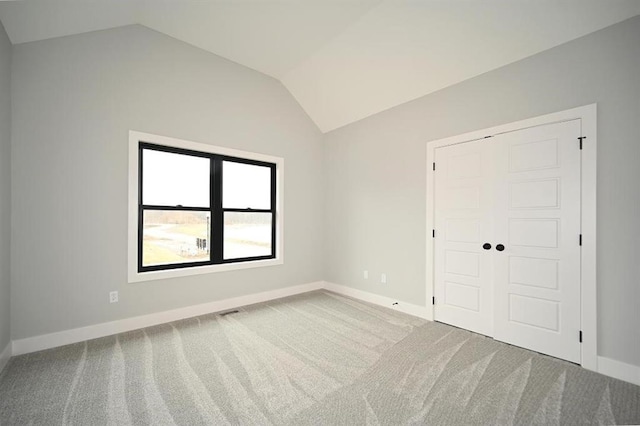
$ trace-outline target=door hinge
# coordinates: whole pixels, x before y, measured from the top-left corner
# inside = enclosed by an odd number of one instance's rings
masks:
[[[581,329],[579,332],[579,342],[582,343],[583,341],[583,335]]]
[[[586,137],[582,136],[584,137],[578,137],[579,143],[579,149],[582,150],[583,148],[583,139],[586,139]]]
[[[582,246],[582,234],[580,234],[579,237],[579,245]]]
[[[436,163],[434,162],[432,163],[433,171],[437,170],[436,169]]]
[[[432,297],[432,305],[435,305],[436,304],[436,300],[435,297],[436,296]]]
[[[433,229],[432,232],[432,237],[435,238],[435,229]]]

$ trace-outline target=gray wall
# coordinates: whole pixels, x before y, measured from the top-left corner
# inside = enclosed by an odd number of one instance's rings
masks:
[[[127,27],[14,46],[13,63],[13,132],[12,337],[16,339],[315,281],[322,279],[322,263],[318,255],[322,250],[322,203],[321,134],[279,81],[140,26]],[[138,283],[127,284],[127,243],[128,133],[130,129],[283,157],[285,161],[285,265]],[[120,290],[120,303],[108,304],[110,290]]]
[[[12,287],[12,336],[16,339],[323,279],[421,305],[425,297],[425,158],[427,141],[596,102],[599,106],[598,257],[600,355],[640,366],[639,264],[640,196],[636,183],[640,180],[640,145],[636,123],[640,113],[640,21],[638,17],[321,136],[285,89],[275,80],[142,27],[135,26],[14,46],[13,62]],[[131,284],[127,282],[127,130],[137,130],[285,157],[286,264],[280,266]],[[8,147],[3,142],[0,169],[2,176],[2,291],[6,292],[7,249]],[[0,36],[0,90],[4,90],[9,49],[5,37]],[[0,103],[1,139],[6,143],[8,106]],[[7,297],[0,297],[0,339],[6,322]],[[120,290],[120,304],[108,304],[108,291]],[[379,284],[379,273],[388,274],[388,284]],[[369,269],[370,280],[362,280],[362,269]]]
[[[637,125],[640,115],[640,16],[630,20],[387,111],[325,135],[326,203],[325,278],[330,281],[420,305],[425,304],[425,286],[426,142],[432,140],[597,102],[598,106],[598,250],[597,254],[599,355],[640,366],[640,268],[639,264],[640,212],[640,132]],[[379,284],[381,272],[388,273],[388,284]],[[364,269],[369,269],[370,277],[367,282],[361,277]]]
[[[11,79],[11,45],[3,27],[0,22],[0,353],[4,350],[10,340],[10,245],[11,223]]]

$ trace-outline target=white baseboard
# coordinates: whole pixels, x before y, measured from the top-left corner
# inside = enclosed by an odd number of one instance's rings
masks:
[[[19,355],[52,348],[147,327],[206,314],[228,310],[248,305],[267,301],[320,289],[324,288],[324,283],[320,281],[311,283],[289,287],[217,301],[146,315],[68,330],[13,341],[12,355]]]
[[[365,291],[356,289],[349,287],[332,283],[326,282],[324,284],[324,288],[330,291],[343,295],[351,297],[367,302],[395,310],[421,318],[429,320],[430,318],[430,313],[426,307],[403,302],[390,298]]]
[[[244,306],[317,290],[324,289],[343,295],[425,319],[430,319],[430,313],[427,307],[415,305],[354,288],[327,282],[320,281],[311,283],[289,287],[217,301],[141,316],[38,336],[12,341],[0,353],[0,373],[6,365],[12,355],[19,355],[102,337],[201,315],[228,310]],[[602,374],[634,384],[640,385],[640,366],[636,366],[605,357],[599,356],[597,371]]]
[[[349,287],[326,282],[319,281],[311,283],[217,301],[140,316],[37,336],[22,339],[14,340],[2,354],[6,359],[0,357],[0,366],[8,361],[9,355],[20,355],[111,335],[174,321],[211,313],[218,312],[316,290],[325,289],[347,296],[429,320],[426,308]]]
[[[636,366],[609,358],[598,356],[598,372],[602,374],[640,386],[640,366]]]
[[[0,352],[0,374],[4,368],[7,364],[12,354],[12,343],[13,342],[9,341],[5,348]]]
[[[333,292],[374,304],[396,310],[425,319],[431,319],[426,307],[400,302],[387,297],[341,285],[325,282],[324,288]],[[609,358],[598,356],[598,361],[597,372],[604,375],[631,383],[640,386],[640,367],[622,362]]]

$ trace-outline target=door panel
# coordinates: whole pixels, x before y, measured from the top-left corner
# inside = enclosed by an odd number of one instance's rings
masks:
[[[556,290],[558,289],[559,275],[559,261],[555,259],[546,259],[517,256],[508,256],[508,266],[509,282],[513,284]]]
[[[512,209],[534,209],[555,208],[559,208],[559,187],[560,181],[557,179],[545,179],[541,180],[525,180],[509,183],[509,207]]]
[[[534,170],[539,170],[549,168],[556,168],[559,166],[558,159],[558,141],[555,137],[550,139],[534,140],[530,140],[524,143],[513,144],[508,146],[509,162],[509,171],[513,173]],[[497,139],[510,138],[521,132],[527,132],[528,129],[497,136]],[[492,143],[500,143],[493,139]]]
[[[509,218],[508,223],[508,240],[498,238],[498,242],[507,244],[512,247],[553,248],[558,248],[559,226],[559,219],[527,218]]]
[[[574,121],[536,127],[492,137],[496,155],[494,242],[504,244],[506,250],[494,253],[495,278],[494,283],[495,318],[493,338],[574,362],[580,362],[580,346],[578,338],[580,327],[580,153],[577,140],[580,135],[580,121]]]
[[[477,253],[467,252],[451,250],[447,250],[445,256],[445,273],[450,274],[467,276],[476,278],[480,278],[480,255]]]
[[[476,312],[480,312],[480,299],[479,301],[480,292],[480,288],[470,285],[466,285],[458,283],[445,282],[445,299],[444,301],[446,305],[458,308],[462,308]]]
[[[515,294],[509,294],[508,307],[509,312],[508,319],[511,322],[550,331],[559,332],[559,303],[555,301]]]
[[[445,234],[449,242],[474,243],[480,241],[480,232],[481,226],[478,219],[448,219],[446,221]]]
[[[447,323],[491,336],[493,319],[491,293],[491,254],[482,248],[483,243],[489,240],[492,233],[492,190],[490,186],[492,170],[492,158],[490,146],[481,142],[472,142],[443,148],[436,149],[436,162],[438,169],[435,180],[435,197],[436,201],[435,224],[437,230],[435,241],[435,296],[437,302],[435,308],[435,319]]]

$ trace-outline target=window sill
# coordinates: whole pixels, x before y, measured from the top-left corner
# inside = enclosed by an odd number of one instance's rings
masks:
[[[237,270],[274,266],[284,264],[283,258],[277,258],[271,259],[222,264],[165,270],[144,272],[130,271],[128,281],[130,283],[149,281],[205,274]]]

